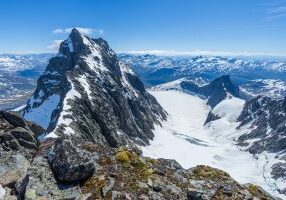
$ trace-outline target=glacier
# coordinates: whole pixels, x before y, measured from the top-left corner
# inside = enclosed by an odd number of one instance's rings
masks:
[[[240,184],[253,183],[259,185],[265,190],[275,196],[285,199],[285,196],[280,194],[277,189],[285,187],[285,183],[274,180],[271,176],[271,165],[276,162],[274,154],[267,153],[263,153],[259,156],[255,156],[239,148],[236,144],[237,137],[241,135],[241,131],[246,131],[248,127],[243,128],[239,130],[234,129],[239,125],[235,121],[243,107],[244,101],[234,97],[228,98],[218,104],[213,110],[221,119],[211,122],[204,126],[204,123],[211,108],[206,105],[206,101],[194,95],[184,93],[180,91],[170,90],[157,90],[148,90],[158,101],[168,113],[168,119],[159,126],[155,128],[153,141],[150,141],[150,145],[145,147],[141,147],[144,156],[155,158],[161,158],[174,159],[180,163],[184,168],[189,168],[198,165],[207,165],[224,170],[237,180]]]

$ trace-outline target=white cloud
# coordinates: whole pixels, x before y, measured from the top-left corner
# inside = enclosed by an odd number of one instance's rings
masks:
[[[242,52],[236,52],[216,51],[206,51],[202,50],[186,51],[165,50],[164,50],[136,50],[132,51],[122,51],[117,53],[139,54],[151,54],[165,56],[197,56],[201,55],[212,56],[285,56],[286,54],[264,53],[266,52],[250,52],[246,51]]]
[[[59,34],[66,33],[64,29],[61,29],[60,28],[53,30],[52,33],[57,34]]]
[[[57,34],[69,34],[73,28],[76,28],[80,32],[85,35],[91,35],[96,34],[103,35],[104,31],[102,29],[98,29],[83,27],[73,27],[71,28],[58,28],[52,31],[52,33]]]
[[[271,7],[273,8],[268,8],[266,11],[266,20],[272,20],[274,19],[286,17],[286,6],[283,6],[279,5],[281,6]]]
[[[49,45],[48,48],[49,49],[55,51],[57,51],[58,50],[60,45],[63,40],[55,40],[52,42],[53,43]]]

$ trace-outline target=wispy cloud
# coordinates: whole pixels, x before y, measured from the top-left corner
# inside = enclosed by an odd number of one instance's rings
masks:
[[[286,17],[286,5],[280,5],[278,6],[277,6],[266,9],[266,20],[268,20],[268,21],[280,18]]]
[[[70,28],[58,28],[53,30],[52,33],[57,34],[69,34],[73,28],[77,28],[82,34],[87,35],[91,35],[96,34],[103,35],[104,33],[105,32],[101,29],[97,29],[84,27],[74,27]]]
[[[49,50],[56,51],[58,50],[60,45],[63,40],[54,40],[48,47]]]
[[[217,51],[206,51],[202,50],[186,51],[165,50],[164,50],[136,50],[132,51],[122,51],[117,53],[139,54],[149,54],[165,56],[197,56],[201,55],[212,56],[285,56],[286,54],[267,53],[263,52],[251,52],[245,51],[241,52],[237,52]]]

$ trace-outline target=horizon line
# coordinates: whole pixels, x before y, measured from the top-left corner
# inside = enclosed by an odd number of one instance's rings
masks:
[[[115,51],[115,53],[120,54],[142,55],[146,55],[148,54],[158,56],[226,56],[233,56],[237,57],[241,56],[250,57],[264,57],[262,56],[269,57],[286,57],[286,53],[273,53],[257,52],[253,52],[243,51],[239,52],[219,51],[212,51],[202,50],[186,51],[166,50],[128,50],[124,51],[120,50],[119,51]],[[40,52],[34,51],[26,51],[20,52],[22,51],[18,52],[6,52],[0,53],[0,56],[5,55],[27,55],[48,54],[56,54],[59,52],[51,51],[38,51]]]

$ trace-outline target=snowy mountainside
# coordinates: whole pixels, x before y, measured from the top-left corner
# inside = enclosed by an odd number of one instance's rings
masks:
[[[27,105],[22,115],[28,120],[35,121],[47,129],[45,137],[50,137],[67,136],[72,135],[76,137],[80,137],[100,144],[115,147],[117,146],[138,144],[145,145],[149,143],[149,139],[153,139],[153,132],[154,124],[159,124],[166,116],[165,112],[157,102],[155,98],[145,91],[143,84],[133,71],[126,64],[119,60],[114,52],[103,39],[93,39],[81,34],[74,28],[68,39],[60,44],[59,54],[51,59],[43,75],[39,78],[36,90]]]
[[[242,127],[246,124],[250,123],[253,128],[251,132],[243,135],[238,140],[248,146],[249,151],[255,154],[260,153],[264,150],[271,152],[280,153],[286,152],[286,134],[285,136],[286,128],[286,99],[277,100],[273,100],[268,97],[261,97],[259,96],[251,100],[246,103],[238,119],[241,123],[239,127]],[[258,138],[255,142],[249,144],[246,140]]]
[[[273,99],[283,99],[286,95],[286,81],[284,81],[276,79],[254,79],[256,80],[251,80],[240,86],[241,90],[245,92],[249,95],[253,97],[260,96],[265,96],[270,97]]]
[[[233,82],[230,78],[230,76],[226,75],[227,76],[222,76],[215,79],[209,83],[207,81],[200,77],[192,79],[190,78],[184,78],[180,79],[167,83],[152,87],[153,90],[170,90],[174,89],[184,91],[184,92],[198,95],[203,98],[207,99],[207,104],[211,106],[212,107],[216,106],[218,103],[224,99],[230,94],[236,97],[240,96],[239,88],[237,84],[233,83]]]
[[[179,79],[166,83],[158,85],[152,87],[152,90],[184,90],[184,88],[182,88],[182,82],[186,82],[194,84],[199,87],[200,87],[204,86],[208,84],[208,81],[203,79],[204,78],[199,77],[193,78],[185,77],[187,78],[183,78]]]

